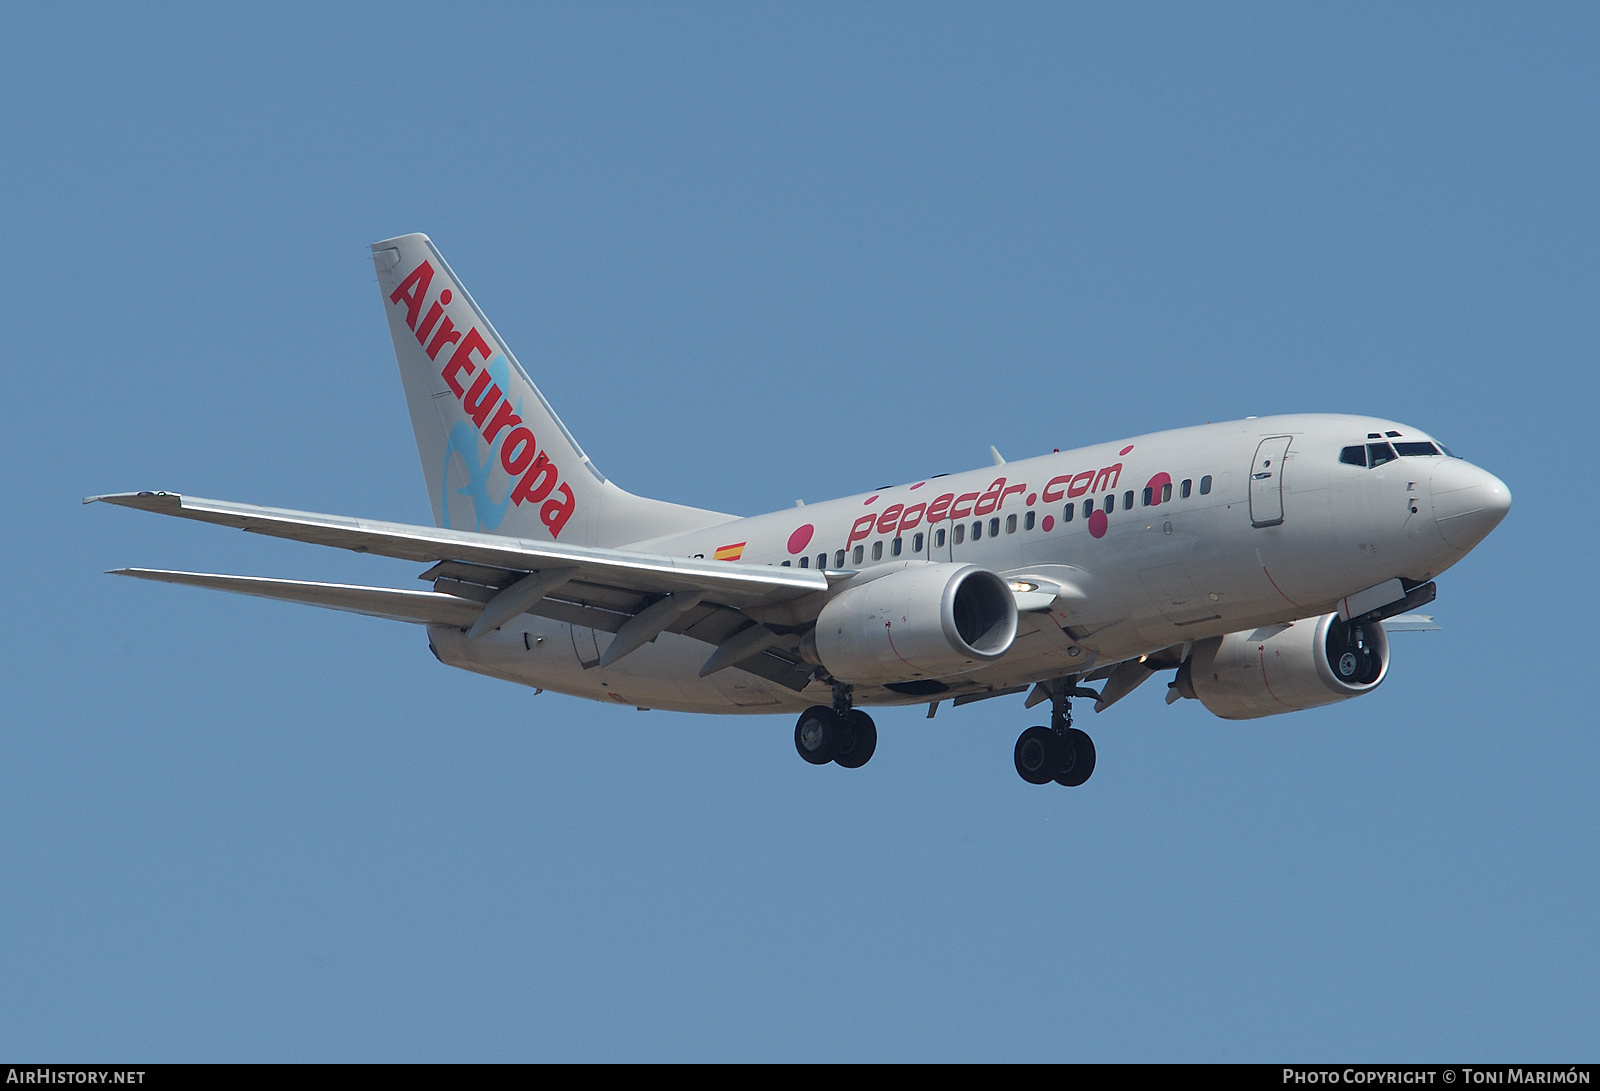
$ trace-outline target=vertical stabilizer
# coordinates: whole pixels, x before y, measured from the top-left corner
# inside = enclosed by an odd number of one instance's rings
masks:
[[[426,236],[412,234],[372,244],[372,252],[437,526],[586,545],[619,545],[725,522],[730,516],[634,496],[607,481],[584,453]]]

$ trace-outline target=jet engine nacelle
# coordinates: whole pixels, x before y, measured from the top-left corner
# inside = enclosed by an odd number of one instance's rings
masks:
[[[942,677],[976,670],[1005,654],[1015,638],[1019,618],[1011,585],[994,573],[978,566],[949,563],[932,563],[903,569],[841,592],[822,609],[813,634],[816,657],[834,678],[845,683],[878,684]]]
[[[1280,629],[1276,626],[1197,641],[1178,685],[1185,696],[1196,696],[1210,712],[1224,719],[1250,719],[1326,705],[1370,692],[1383,681],[1390,663],[1387,636],[1380,623],[1352,624],[1332,614],[1323,617],[1300,620]]]

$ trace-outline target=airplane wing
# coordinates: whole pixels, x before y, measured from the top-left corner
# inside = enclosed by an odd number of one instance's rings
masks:
[[[118,575],[236,592],[412,622],[446,624],[467,628],[471,639],[527,612],[616,634],[600,664],[612,662],[665,631],[684,633],[715,647],[705,672],[736,665],[798,690],[805,686],[810,672],[795,653],[796,637],[782,625],[762,626],[748,614],[827,591],[830,581],[855,574],[705,560],[554,543],[189,497],[169,492],[139,492],[85,498],[85,504],[98,501],[315,544],[433,564],[420,578],[434,582],[433,593],[241,576],[136,569],[116,570]]]
[[[167,492],[140,492],[87,497],[84,503],[101,502],[221,525],[287,539],[420,562],[456,562],[506,573],[526,573],[554,569],[570,570],[569,583],[585,583],[647,594],[702,593],[708,600],[739,609],[772,605],[828,590],[829,579],[820,571],[682,558],[612,549],[565,545],[477,533],[267,507],[193,497]]]

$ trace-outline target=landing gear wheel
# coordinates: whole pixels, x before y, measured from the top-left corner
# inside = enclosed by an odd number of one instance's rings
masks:
[[[795,730],[795,743],[797,751],[804,760],[815,765],[822,765],[834,760],[841,744],[847,734],[844,722],[829,707],[817,705],[807,709],[799,718]]]
[[[836,749],[834,760],[841,767],[854,769],[863,766],[872,758],[877,742],[876,725],[870,716],[858,710],[853,710],[846,716],[844,737]]]
[[[1096,754],[1092,739],[1083,731],[1069,728],[1065,733],[1062,765],[1053,779],[1059,784],[1070,787],[1080,786],[1088,780],[1094,771]]]
[[[1063,747],[1061,738],[1051,728],[1036,726],[1027,729],[1018,737],[1014,752],[1014,761],[1018,773],[1027,783],[1043,785],[1051,782],[1062,765]]]

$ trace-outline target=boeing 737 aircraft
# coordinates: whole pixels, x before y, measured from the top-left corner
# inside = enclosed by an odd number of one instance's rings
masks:
[[[1082,785],[1096,764],[1091,738],[1072,725],[1071,700],[1092,699],[1100,712],[1156,673],[1169,672],[1167,702],[1194,698],[1219,717],[1242,720],[1310,708],[1370,693],[1390,669],[1386,627],[1437,628],[1414,610],[1435,598],[1435,578],[1466,555],[1507,514],[1511,495],[1502,482],[1408,424],[1362,416],[1300,415],[1254,418],[1134,437],[992,466],[746,518],[635,496],[608,480],[584,453],[427,237],[416,233],[373,244],[372,251],[436,525],[424,527],[146,491],[88,499],[428,565],[417,590],[143,569],[117,569],[121,575],[263,596],[425,625],[431,650],[442,663],[513,682],[621,705],[709,713],[799,712],[794,744],[806,762],[859,768],[873,756],[878,732],[861,705],[957,704],[1028,691],[1027,707],[1049,702],[1051,723],[1024,729],[1013,750],[1017,771],[1028,783]]]

